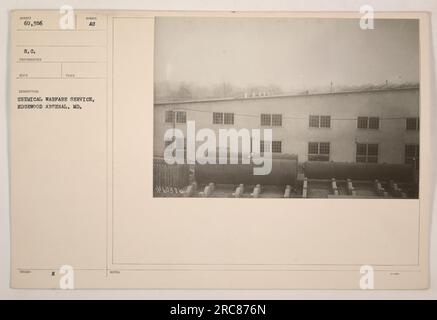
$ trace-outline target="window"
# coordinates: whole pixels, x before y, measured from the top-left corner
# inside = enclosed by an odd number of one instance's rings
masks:
[[[223,124],[223,113],[218,113],[214,112],[213,115],[213,124]]]
[[[308,160],[311,161],[329,161],[330,149],[330,143],[328,142],[309,142],[308,145]]]
[[[318,155],[319,151],[319,144],[314,142],[310,142],[308,145],[308,154],[311,155]]]
[[[324,155],[328,155],[328,159],[329,158],[330,150],[330,143],[320,143],[319,146],[319,154]]]
[[[378,144],[369,144],[357,143],[356,150],[356,162],[367,163],[377,163],[378,161]]]
[[[415,131],[419,130],[419,118],[406,118],[406,130],[415,130]]]
[[[419,170],[419,145],[413,144],[408,144],[406,145],[405,146],[405,164],[413,164],[417,170],[418,168]]]
[[[331,117],[326,115],[322,116],[314,115],[310,115],[309,120],[309,127],[316,128],[330,128],[331,126]]]
[[[282,153],[282,141],[271,141],[271,143],[268,142],[270,141],[262,141],[264,140],[260,141],[260,153],[268,152],[277,153]]]
[[[358,117],[357,120],[357,128],[362,129],[379,129],[379,117]]]
[[[379,118],[377,117],[369,117],[369,129],[379,129]]]
[[[186,112],[184,111],[179,111],[177,112],[176,113],[176,122],[179,123],[186,123]]]
[[[261,126],[282,126],[282,114],[261,114],[260,118],[261,122]]]
[[[357,143],[356,150],[356,162],[366,162],[367,148],[367,146],[368,145],[364,144]]]
[[[270,144],[266,141],[261,140],[260,143],[260,153],[269,152],[271,151]]]
[[[174,111],[166,111],[165,114],[165,122],[168,123],[173,123],[174,121]]]
[[[319,116],[310,115],[309,118],[309,127],[318,128],[319,128]]]
[[[330,116],[320,116],[320,127],[325,128],[330,128],[330,124],[331,118]]]
[[[269,114],[261,114],[261,126],[270,126],[271,124],[271,115]]]
[[[357,128],[362,129],[367,129],[368,125],[368,117],[358,117],[357,120]]]
[[[272,152],[275,153],[281,153],[282,151],[282,142],[280,141],[272,141]]]
[[[213,115],[213,124],[234,124],[234,113],[222,113],[214,112]]]
[[[282,126],[282,115],[280,114],[272,114],[272,126]]]
[[[232,124],[233,126],[234,122],[234,113],[224,113],[224,124]]]

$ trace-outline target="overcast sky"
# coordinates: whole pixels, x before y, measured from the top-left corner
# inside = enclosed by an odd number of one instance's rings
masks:
[[[188,82],[203,86],[226,82],[240,86],[277,84],[284,90],[305,90],[317,87],[329,87],[331,80],[336,87],[346,85],[381,84],[387,80],[391,83],[419,82],[419,28],[417,20],[375,20],[375,30],[361,30],[357,19],[235,18],[157,18],[155,37],[155,81]]]

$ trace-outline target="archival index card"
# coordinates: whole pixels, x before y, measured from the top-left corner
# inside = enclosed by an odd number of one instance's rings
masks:
[[[10,80],[11,286],[15,288],[153,288],[276,289],[422,289],[428,286],[428,257],[430,141],[429,21],[426,13],[375,13],[372,28],[365,28],[360,13],[222,12],[65,11],[16,10],[10,13]]]

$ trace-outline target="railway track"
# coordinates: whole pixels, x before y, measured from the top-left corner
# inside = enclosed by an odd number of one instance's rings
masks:
[[[299,163],[296,156],[290,155],[282,155],[273,157],[273,165],[271,173],[265,176],[253,176],[253,164],[219,164],[189,165],[167,165],[161,160],[157,161],[154,167],[154,196],[161,197],[192,197],[215,198],[366,198],[370,199],[383,198],[417,198],[418,194],[417,172],[409,165],[395,164],[380,164],[325,162],[311,162]]]
[[[271,185],[217,184],[213,182],[199,185],[197,182],[193,182],[184,188],[181,194],[184,197],[223,198],[414,198],[414,186],[407,184],[400,184],[393,181],[360,181],[328,179],[305,179],[297,184],[297,186],[286,185],[282,186]]]

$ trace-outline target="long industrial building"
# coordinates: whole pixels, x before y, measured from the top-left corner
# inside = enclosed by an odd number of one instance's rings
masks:
[[[156,101],[154,112],[154,156],[162,157],[164,149],[169,142],[164,140],[164,132],[169,128],[178,128],[185,132],[187,120],[195,120],[196,129],[210,128],[216,131],[218,137],[218,129],[229,128],[242,129],[271,128],[273,133],[272,152],[298,155],[299,162],[314,161],[402,164],[413,164],[417,169],[419,164],[419,87],[400,87],[351,91],[290,95],[270,95],[266,93],[247,94],[241,97],[170,102],[172,101]],[[261,152],[264,145],[261,141]]]

